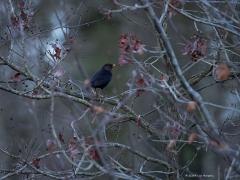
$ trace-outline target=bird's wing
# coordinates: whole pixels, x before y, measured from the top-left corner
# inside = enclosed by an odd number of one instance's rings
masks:
[[[100,71],[98,72],[93,76],[91,80],[91,84],[93,87],[104,86],[107,84],[108,84],[112,77],[112,75],[108,73],[104,73]]]

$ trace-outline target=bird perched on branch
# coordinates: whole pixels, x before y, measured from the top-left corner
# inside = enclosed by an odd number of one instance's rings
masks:
[[[102,68],[93,75],[90,81],[91,85],[91,87],[95,89],[99,88],[102,89],[106,87],[108,85],[112,78],[112,68],[116,66],[115,64],[106,64],[102,66]]]

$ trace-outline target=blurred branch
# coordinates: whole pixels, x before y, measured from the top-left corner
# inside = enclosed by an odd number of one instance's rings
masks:
[[[183,86],[187,91],[193,99],[193,100],[197,102],[206,122],[205,121],[204,127],[200,127],[202,128],[204,133],[205,133],[212,139],[220,144],[222,143],[224,144],[223,138],[219,136],[218,128],[216,124],[212,118],[200,94],[193,89],[185,78],[183,74],[177,59],[174,51],[167,35],[162,25],[162,24],[159,23],[159,19],[156,14],[153,7],[151,6],[150,6],[146,8],[146,10],[148,14],[151,18],[153,20],[155,29],[156,29],[159,34],[159,36],[164,45],[164,47],[169,58],[174,68],[176,75],[180,81]],[[235,152],[235,150],[229,147],[224,150],[232,160],[236,156],[231,153]],[[140,1],[144,4],[149,3],[149,1],[147,0],[142,0]],[[238,165],[235,165],[235,169],[236,167],[238,172],[239,170]],[[210,24],[217,27],[219,27],[219,25],[215,24]],[[206,127],[207,128],[211,129],[206,131]],[[231,32],[233,32],[229,29],[226,29]],[[175,10],[176,8],[173,7]],[[237,34],[236,32],[233,33]]]
[[[235,30],[230,29],[223,25],[213,22],[209,21],[206,19],[198,17],[196,17],[186,12],[182,9],[179,9],[170,4],[168,5],[179,13],[190,19],[199,23],[200,23],[212,26],[212,27],[216,27],[227,31],[237,36],[240,36],[239,32]],[[238,26],[237,28],[239,29]]]
[[[194,90],[190,85],[183,75],[182,71],[180,67],[177,59],[171,44],[163,27],[162,24],[159,23],[159,20],[157,16],[154,11],[154,10],[150,5],[147,9],[148,13],[153,20],[154,22],[155,27],[158,32],[160,37],[163,42],[165,49],[166,47],[166,52],[168,55],[176,74],[176,75],[184,87],[192,97],[198,104],[204,116],[207,123],[206,127],[209,126],[214,133],[218,134],[217,129],[218,129],[216,124],[215,124],[208,111],[203,102],[202,98],[199,93]],[[148,0],[144,0],[141,2],[145,3],[149,3],[149,1]]]

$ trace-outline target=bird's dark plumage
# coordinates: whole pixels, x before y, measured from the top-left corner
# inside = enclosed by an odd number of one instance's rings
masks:
[[[112,78],[112,69],[114,65],[112,64],[104,64],[102,68],[93,75],[90,82],[91,82],[91,87],[96,88],[94,89],[99,88],[101,88],[102,89],[106,87],[111,80]]]

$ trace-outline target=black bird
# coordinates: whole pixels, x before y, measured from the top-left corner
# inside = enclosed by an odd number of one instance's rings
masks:
[[[106,87],[111,80],[112,78],[112,68],[116,66],[115,64],[106,64],[102,66],[102,68],[93,75],[90,82],[91,83],[91,87],[95,89],[100,88],[102,89]]]

